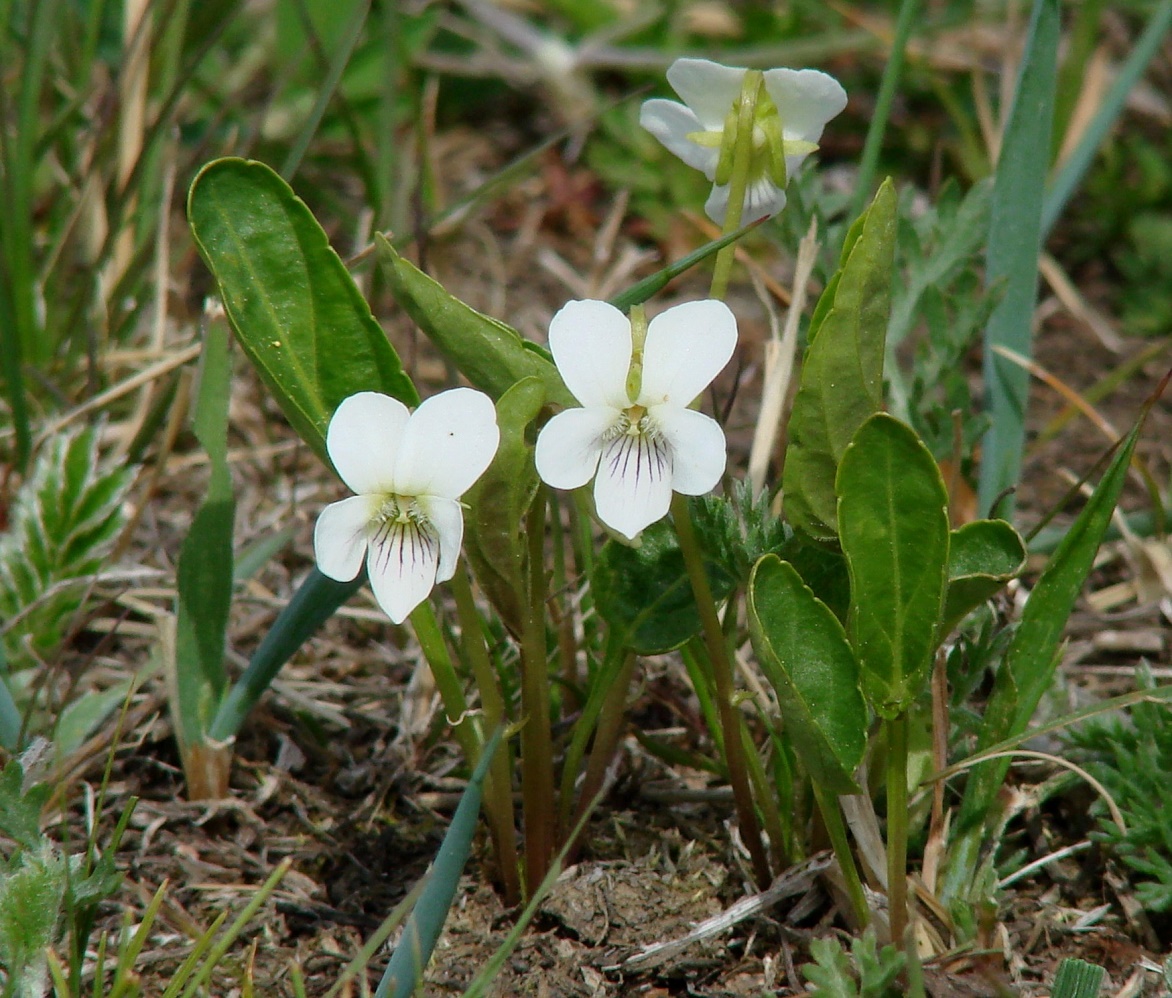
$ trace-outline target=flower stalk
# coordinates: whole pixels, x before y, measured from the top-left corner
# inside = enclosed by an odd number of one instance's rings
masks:
[[[521,729],[522,803],[525,841],[526,895],[530,895],[542,881],[554,856],[556,831],[556,800],[553,773],[553,749],[550,719],[550,695],[547,668],[545,614],[546,585],[543,567],[546,501],[545,490],[539,490],[529,513],[527,525],[529,577],[529,590],[521,644],[521,691],[522,725]]]
[[[723,236],[735,231],[740,227],[754,156],[754,134],[758,99],[763,92],[764,77],[760,71],[750,70],[745,75],[737,108],[737,125],[733,133],[731,173],[729,180],[729,202],[722,229]],[[719,251],[715,263],[709,298],[723,299],[726,294],[737,244],[731,243]],[[730,137],[726,129],[725,142]]]
[[[480,616],[476,607],[466,562],[461,561],[451,581],[460,626],[461,650],[465,661],[471,668],[480,696],[486,731],[495,731],[504,725],[505,705],[486,645]],[[512,800],[510,751],[507,743],[495,752],[485,784],[484,807],[492,836],[506,905],[520,903],[521,894]],[[469,759],[470,764],[476,765],[478,759]]]
[[[907,886],[908,802],[907,773],[908,749],[908,719],[906,712],[884,722],[888,746],[886,776],[887,806],[887,855],[888,903],[892,943],[902,949],[909,918],[909,910]]]
[[[772,881],[772,874],[762,838],[748,773],[742,731],[742,720],[733,701],[734,685],[731,664],[717,609],[703,564],[703,558],[685,498],[677,494],[672,499],[672,513],[687,571],[699,612],[706,646],[711,662],[716,690],[717,707],[723,736],[725,759],[742,837],[749,851],[756,879],[760,888],[765,889]]]

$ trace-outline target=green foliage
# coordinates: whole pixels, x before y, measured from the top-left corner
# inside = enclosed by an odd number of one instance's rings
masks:
[[[948,580],[949,539],[946,492],[935,461],[911,428],[880,412],[864,422],[843,454],[837,477],[839,535],[849,568],[851,583],[850,631],[852,644],[860,662],[863,693],[880,716],[888,720],[904,713],[924,690],[937,644]]]
[[[791,565],[772,555],[763,557],[755,567],[749,587],[749,624],[757,661],[776,692],[785,731],[811,779],[829,794],[859,793],[854,774],[866,750],[867,711],[859,686],[859,665],[840,620],[811,592]]]
[[[676,532],[667,520],[661,520],[644,530],[638,548],[609,539],[596,558],[591,584],[598,611],[625,647],[639,654],[660,654],[678,648],[701,630],[701,622]],[[723,566],[706,554],[705,564],[714,598],[719,601],[731,591],[734,581]]]
[[[755,563],[766,554],[780,552],[793,535],[783,520],[771,513],[769,497],[765,494],[754,497],[752,484],[746,479],[733,483],[730,496],[726,498],[712,495],[694,497],[688,501],[694,525],[706,551],[739,586],[746,586]]]
[[[839,461],[857,428],[882,406],[882,379],[895,238],[896,196],[889,180],[882,185],[868,211],[853,225],[843,250],[841,267],[819,300],[810,323],[809,341],[790,420],[783,480],[785,512],[792,525],[818,540],[831,541],[837,537],[835,478]]]
[[[47,840],[37,850],[20,852],[0,869],[0,967],[6,968],[5,993],[20,998],[41,998],[49,974],[45,951],[56,939],[67,879],[66,861]]]
[[[904,993],[895,981],[906,965],[906,956],[891,944],[879,948],[873,928],[868,930],[862,936],[853,940],[849,957],[843,950],[837,939],[829,938],[812,940],[810,949],[816,963],[804,965],[800,970],[812,986],[809,994],[814,998],[899,998]]]
[[[312,213],[283,180],[264,164],[229,157],[207,164],[193,182],[188,199],[188,217],[199,251],[215,277],[223,304],[238,340],[296,431],[325,462],[325,434],[331,416],[343,399],[363,390],[381,391],[414,406],[420,399],[391,344]]]
[[[497,400],[517,382],[526,377],[536,377],[545,387],[547,401],[566,407],[576,406],[576,401],[566,388],[552,361],[544,350],[523,338],[505,323],[481,314],[450,294],[440,285],[398,254],[387,240],[379,236],[376,240],[387,277],[397,301],[432,341],[438,350],[475,386]]]
[[[1020,536],[1007,522],[1000,520],[979,520],[968,523],[951,532],[949,545],[948,590],[940,634],[943,638],[969,613],[990,599],[1023,570],[1026,560],[1026,549]]]
[[[1098,998],[1105,975],[1105,968],[1074,958],[1066,958],[1059,964],[1051,991],[1051,998]]]
[[[1102,801],[1097,801],[1093,810],[1098,825],[1094,837],[1105,843],[1133,873],[1136,896],[1149,911],[1172,912],[1172,825],[1167,818],[1172,811],[1172,707],[1162,702],[1142,702],[1133,706],[1126,717],[1094,718],[1070,730],[1067,736],[1079,760],[1104,786],[1119,807],[1128,829],[1123,833],[1107,813]],[[1143,668],[1137,678],[1140,689],[1156,686],[1149,669]]]
[[[106,468],[99,459],[96,427],[61,433],[48,442],[37,458],[30,477],[20,488],[10,510],[10,529],[0,537],[0,618],[4,623],[3,644],[9,668],[16,671],[50,658],[65,637],[84,598],[86,588],[101,567],[125,521],[123,504],[134,470],[122,465]]]
[[[221,323],[210,326],[205,337],[203,363],[194,421],[196,435],[209,457],[211,472],[207,495],[193,519],[182,546],[177,567],[176,637],[173,662],[168,662],[171,711],[176,723],[176,734],[185,763],[191,746],[204,740],[208,726],[224,694],[227,678],[223,662],[233,583],[233,535],[235,500],[227,459],[228,418],[231,376],[228,333]]]
[[[986,284],[992,289],[1004,282],[1005,293],[989,317],[984,333],[984,365],[987,407],[991,425],[984,438],[979,486],[979,511],[988,514],[998,496],[1018,482],[1024,445],[1029,373],[1018,364],[995,351],[1002,346],[1028,358],[1032,353],[1032,322],[1037,293],[1037,269],[1042,236],[1041,217],[1055,96],[1056,63],[1060,26],[1059,0],[1035,0],[1023,62],[997,165],[992,198],[986,260]]]
[[[927,210],[914,211],[909,198],[902,199],[898,222],[897,269],[901,276],[892,288],[892,310],[887,339],[887,365],[888,393],[892,413],[914,426],[936,458],[952,457],[954,447],[954,411],[963,413],[961,454],[969,455],[985,429],[965,369],[965,360],[1000,295],[984,288],[980,257],[987,233],[991,182],[982,181],[963,194],[955,181],[947,182]],[[914,345],[907,371],[901,371],[895,361],[896,350],[909,341]]]
[[[1046,566],[1029,597],[996,678],[981,724],[978,746],[981,750],[1024,731],[1055,673],[1066,624],[1116,506],[1143,423],[1142,417],[1122,442],[1094,492]],[[965,896],[980,867],[979,855],[984,826],[994,811],[993,803],[1008,770],[1008,760],[993,760],[975,767],[966,786],[941,890],[947,903]]]
[[[545,387],[539,379],[530,376],[518,382],[503,395],[497,405],[498,424],[501,430],[501,441],[491,466],[466,495],[465,501],[469,509],[465,530],[464,551],[485,594],[514,636],[522,633],[525,610],[522,595],[528,591],[528,557],[525,530],[526,517],[540,484],[535,470],[531,447],[526,441],[526,430],[545,403]]]

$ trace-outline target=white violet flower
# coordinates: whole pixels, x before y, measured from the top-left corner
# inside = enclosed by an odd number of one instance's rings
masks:
[[[469,388],[457,388],[429,398],[412,412],[399,400],[374,392],[362,392],[344,399],[334,414],[327,429],[326,448],[337,473],[356,495],[327,506],[318,518],[313,537],[318,570],[335,581],[351,581],[357,576],[364,559],[376,600],[394,623],[402,623],[438,583],[450,579],[455,571],[463,535],[463,513],[459,498],[482,475],[493,459],[500,441],[495,409],[487,395]]]
[[[737,343],[736,320],[729,308],[719,300],[694,301],[668,309],[644,325],[640,311],[633,312],[634,323],[615,307],[600,300],[569,301],[551,320],[549,347],[566,386],[583,407],[561,411],[544,426],[536,443],[535,462],[540,477],[551,487],[574,490],[595,478],[594,497],[598,516],[607,525],[630,540],[668,512],[673,491],[697,496],[712,490],[725,470],[726,456],[724,432],[714,419],[688,407],[726,365]]]
[[[639,122],[669,150],[687,164],[702,171],[715,184],[704,210],[717,224],[723,224],[729,202],[729,182],[738,115],[748,69],[723,66],[705,59],[676,59],[667,72],[667,80],[685,103],[656,98],[643,103]],[[752,156],[742,218],[742,225],[780,212],[786,204],[785,186],[807,156],[816,149],[826,123],[844,109],[848,100],[844,89],[833,77],[816,70],[766,69],[754,113]]]

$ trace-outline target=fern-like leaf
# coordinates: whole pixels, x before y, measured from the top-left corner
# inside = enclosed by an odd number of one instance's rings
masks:
[[[134,470],[125,466],[103,468],[98,456],[98,429],[91,427],[56,437],[42,451],[28,480],[22,485],[11,508],[10,530],[0,537],[0,624],[8,666],[12,670],[28,667],[49,656],[60,646],[84,597],[87,585],[100,568],[125,521],[123,504]]]

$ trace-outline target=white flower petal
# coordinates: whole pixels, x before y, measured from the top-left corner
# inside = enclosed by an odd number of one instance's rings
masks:
[[[727,116],[734,102],[741,92],[746,69],[724,66],[705,59],[682,58],[674,61],[667,71],[667,80],[676,92],[693,111],[707,129],[722,130]]]
[[[764,73],[765,88],[780,114],[784,137],[817,142],[826,124],[847,106],[847,94],[837,80],[827,74],[811,69],[796,70],[781,68],[769,70]]]
[[[714,179],[720,155],[719,146],[709,147],[700,145],[688,138],[689,134],[705,130],[703,125],[691,110],[678,102],[662,99],[652,99],[643,103],[640,113],[640,124],[656,138],[672,153],[688,165],[703,172],[710,182]]]
[[[743,210],[741,224],[744,225],[779,213],[787,204],[787,196],[784,190],[778,188],[767,175],[748,185]],[[787,176],[792,176],[791,169],[796,171],[806,156],[786,156],[787,168]]]
[[[401,624],[428,595],[435,584],[440,550],[439,538],[432,528],[423,524],[392,521],[382,525],[371,537],[367,565],[369,579],[377,602],[394,624]]]
[[[459,557],[464,527],[462,506],[459,501],[431,496],[421,496],[416,501],[419,508],[428,518],[438,539],[439,547],[439,557],[435,580],[438,583],[451,579],[455,572]]]
[[[624,434],[606,443],[604,447],[595,483],[594,496],[598,516],[608,526],[630,539],[634,539],[643,529],[666,515],[670,505],[672,490],[672,458],[668,441],[664,437]]]
[[[709,299],[684,303],[662,312],[650,321],[645,342],[640,404],[649,406],[667,403],[684,408],[710,384],[731,358],[737,342],[736,320],[729,307],[721,301]]]
[[[714,185],[705,205],[705,211],[709,218],[716,223],[723,226],[727,212],[729,197],[729,185]]]
[[[720,480],[726,465],[726,443],[723,431],[715,419],[695,410],[665,407],[652,413],[671,448],[672,460],[672,489],[687,495],[702,495],[712,490]]]
[[[780,212],[788,201],[785,191],[777,187],[767,175],[749,184],[743,206],[741,224],[745,225],[762,218],[770,217]],[[723,226],[727,213],[729,198],[729,185],[714,186],[705,206],[706,214],[714,221]],[[786,157],[788,175],[792,176],[805,158],[805,155]]]
[[[345,398],[335,412],[328,426],[326,440],[327,452],[338,474],[351,490],[359,494],[385,493],[390,490],[396,456],[409,414],[407,407],[397,399],[375,392],[362,392]]]
[[[619,418],[619,411],[606,407],[599,407],[568,409],[554,416],[543,428],[538,437],[535,450],[535,464],[539,476],[546,484],[559,489],[574,489],[584,485],[595,475],[602,450],[602,436]]]
[[[632,352],[632,340],[629,320],[622,312],[607,302],[592,300],[576,300],[569,302],[554,315],[549,328],[549,346],[560,374],[568,389],[579,402],[588,407],[603,405],[622,410],[630,404],[627,396],[626,383]]]
[[[367,495],[357,495],[329,505],[320,514],[315,525],[314,536],[315,558],[319,572],[338,582],[349,582],[358,575],[367,546],[372,517],[378,505],[378,498]]]
[[[431,495],[455,500],[471,486],[490,465],[499,444],[499,432],[494,405],[487,395],[469,388],[458,388],[443,392],[424,401],[412,414],[404,431],[394,474],[394,491],[401,495],[416,496]]]

